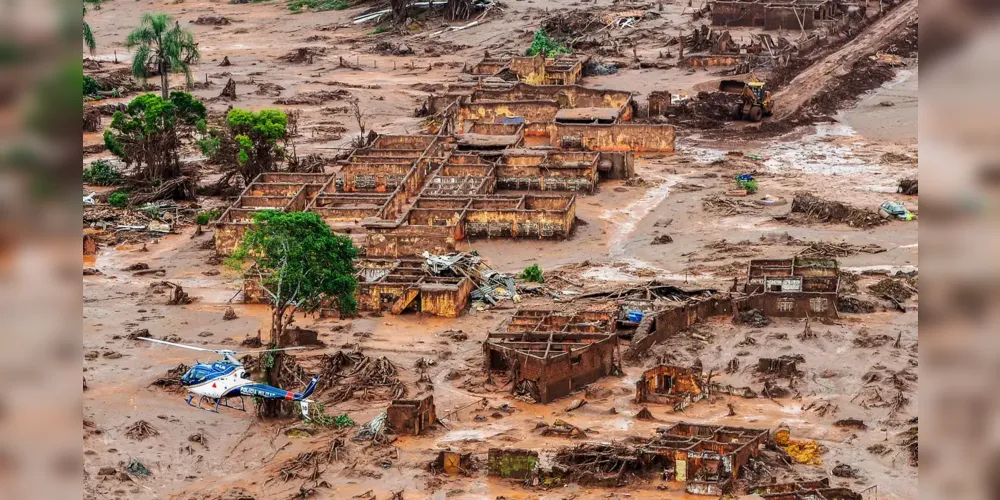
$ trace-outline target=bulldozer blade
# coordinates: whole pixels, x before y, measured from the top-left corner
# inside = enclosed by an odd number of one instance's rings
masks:
[[[737,94],[742,92],[746,86],[745,82],[741,80],[721,80],[719,86],[719,90],[723,92],[731,93],[735,93]]]

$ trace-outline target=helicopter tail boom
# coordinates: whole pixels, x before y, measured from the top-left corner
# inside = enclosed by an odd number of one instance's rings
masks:
[[[300,399],[308,398],[314,391],[318,382],[319,378],[317,375],[317,377],[313,377],[303,393],[300,394]]]

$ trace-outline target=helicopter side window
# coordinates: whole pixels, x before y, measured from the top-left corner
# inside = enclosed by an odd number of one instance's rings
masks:
[[[241,378],[246,379],[250,379],[251,377],[249,373],[245,372],[244,371],[241,375]]]

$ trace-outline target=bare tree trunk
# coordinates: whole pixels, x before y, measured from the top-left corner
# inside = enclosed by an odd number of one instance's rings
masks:
[[[272,313],[272,323],[270,331],[270,344],[274,345],[278,347],[283,347],[278,344],[285,327],[285,321],[284,317],[287,306],[285,305],[276,305]]]
[[[390,4],[394,18],[394,23],[398,25],[404,23],[408,15],[408,9],[407,9],[409,0],[390,0]]]
[[[287,326],[288,320],[286,313],[294,314],[294,309],[285,304],[275,304],[272,314],[272,323],[270,331],[270,338],[268,344],[270,348],[282,347],[280,343],[281,336]],[[263,353],[262,356],[269,357],[272,361],[270,367],[264,366],[264,379],[266,384],[288,390],[292,388],[283,387],[279,376],[280,368],[283,362],[284,351]],[[289,407],[283,400],[264,399],[258,409],[258,414],[265,418],[283,418],[290,416]]]
[[[161,83],[161,93],[163,100],[169,100],[169,91],[168,74],[165,62],[161,59],[159,63],[159,67]]]

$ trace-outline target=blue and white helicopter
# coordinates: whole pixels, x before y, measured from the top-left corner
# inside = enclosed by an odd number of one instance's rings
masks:
[[[314,377],[302,393],[295,393],[251,380],[240,362],[234,355],[253,353],[304,349],[304,347],[277,348],[254,351],[213,350],[144,337],[137,339],[193,350],[216,353],[223,356],[223,360],[207,364],[197,363],[181,377],[181,384],[190,394],[186,401],[189,405],[204,409],[201,405],[206,400],[216,406],[211,411],[218,413],[219,406],[242,411],[246,411],[243,395],[268,399],[277,399],[298,402],[303,416],[308,419],[308,405],[315,402],[307,398],[314,392],[319,377]],[[229,399],[233,397],[240,397],[241,407],[230,406]],[[196,395],[201,397],[197,405],[191,402]]]

